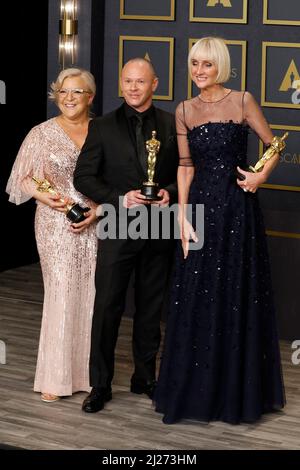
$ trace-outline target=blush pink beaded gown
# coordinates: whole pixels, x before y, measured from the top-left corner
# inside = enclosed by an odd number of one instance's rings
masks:
[[[94,297],[94,276],[97,246],[96,225],[92,224],[80,234],[70,232],[70,222],[63,213],[57,211],[44,204],[37,202],[35,221],[35,233],[44,282],[44,303],[36,372],[33,391],[48,393],[60,396],[66,396],[78,391],[90,391],[89,382],[89,363],[90,337]],[[40,179],[47,178],[61,195],[67,196],[82,206],[91,206],[91,202],[73,188],[73,173],[80,150],[59,125],[55,118],[42,123],[31,130],[25,139],[16,158],[7,186],[7,191],[10,195],[9,200],[17,205],[30,199],[31,195],[22,191],[22,182],[26,176],[35,176]]]

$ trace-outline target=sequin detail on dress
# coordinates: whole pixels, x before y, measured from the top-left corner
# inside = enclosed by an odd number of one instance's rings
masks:
[[[94,286],[94,277],[97,247],[96,228],[93,224],[79,234],[73,234],[70,230],[70,223],[64,214],[56,211],[41,203],[37,203],[35,222],[35,231],[44,284],[44,303],[34,390],[61,396],[70,395],[77,391],[89,391],[89,359],[91,326],[95,291]],[[75,190],[73,184],[73,174],[78,156],[80,151],[60,127],[54,118],[34,128],[25,139],[15,162],[7,188],[12,202],[22,203],[31,197],[22,192],[22,179],[30,175],[48,179],[62,195],[68,196],[83,206],[91,206],[91,202]]]
[[[245,193],[236,185],[235,168],[246,164],[246,156],[248,128],[241,123],[231,121],[225,122],[208,122],[198,125],[195,119],[195,125],[187,131],[188,146],[195,169],[194,179],[190,188],[189,204],[205,204],[205,241],[202,250],[189,252],[187,259],[183,259],[181,244],[178,242],[164,349],[155,399],[156,410],[164,414],[164,423],[173,423],[181,419],[195,419],[206,422],[220,420],[234,424],[242,422],[254,422],[265,412],[282,408],[285,403],[268,256],[263,220],[256,194]],[[187,156],[187,150],[183,145],[182,154]]]

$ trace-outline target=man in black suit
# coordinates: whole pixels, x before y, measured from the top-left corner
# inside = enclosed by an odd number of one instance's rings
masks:
[[[147,157],[144,143],[151,138],[153,129],[157,131],[157,138],[160,142],[160,149],[157,157],[154,181],[159,183],[161,200],[158,204],[165,206],[176,201],[177,195],[176,179],[178,160],[174,116],[153,106],[152,98],[159,82],[150,61],[138,58],[129,61],[123,68],[121,78],[121,87],[125,102],[120,108],[104,116],[91,121],[88,136],[78,160],[74,176],[74,187],[98,204],[110,203],[116,208],[118,219],[119,205],[127,210],[141,204],[147,207],[147,221],[150,204],[141,193],[140,189],[143,182],[147,180]],[[114,372],[114,352],[118,334],[118,330],[125,304],[126,293],[131,274],[135,270],[135,312],[133,326],[133,351],[135,370],[131,380],[131,392],[136,393],[145,393],[152,399],[155,383],[155,364],[160,342],[160,322],[162,306],[167,285],[169,268],[173,245],[172,241],[163,239],[127,239],[100,239],[96,273],[96,294],[91,338],[90,379],[92,390],[84,402],[82,408],[85,412],[97,412],[112,398],[111,385]]]

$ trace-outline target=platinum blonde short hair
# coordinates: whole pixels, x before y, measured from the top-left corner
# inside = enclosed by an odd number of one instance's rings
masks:
[[[231,73],[231,63],[228,48],[224,40],[220,38],[214,37],[204,37],[196,42],[191,49],[188,56],[188,68],[191,77],[191,66],[193,60],[205,59],[211,61],[216,67],[218,71],[216,82],[221,84],[226,82],[229,80]]]
[[[96,85],[94,77],[90,72],[84,69],[78,68],[67,68],[60,72],[56,80],[57,81],[52,82],[50,86],[51,89],[49,93],[49,99],[56,102],[57,98],[57,91],[61,88],[63,83],[66,78],[73,77],[81,77],[85,81],[87,89],[94,95],[96,94]]]

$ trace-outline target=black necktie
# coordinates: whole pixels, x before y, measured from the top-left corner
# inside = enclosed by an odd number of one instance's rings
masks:
[[[136,115],[136,126],[135,130],[136,136],[136,140],[137,152],[140,163],[145,173],[147,173],[147,164],[145,143],[145,139],[143,133],[143,117],[139,115]]]

